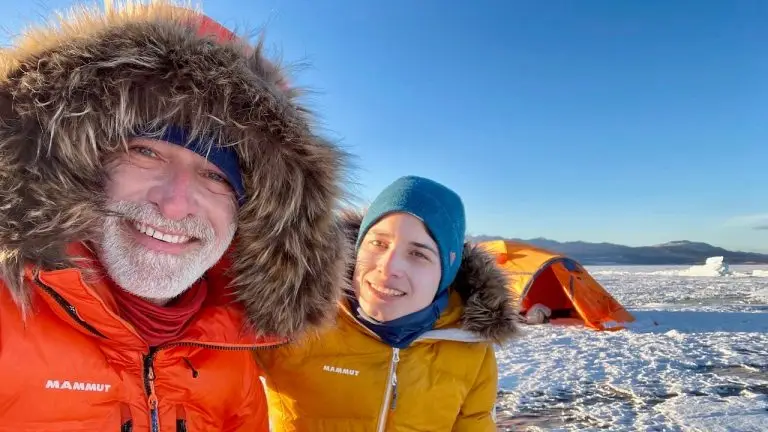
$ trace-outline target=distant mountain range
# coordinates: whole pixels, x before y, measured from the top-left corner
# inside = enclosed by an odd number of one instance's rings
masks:
[[[572,242],[560,242],[544,238],[526,239],[508,239],[527,243],[569,256],[584,265],[685,265],[704,264],[707,257],[722,256],[727,264],[768,264],[768,254],[735,251],[731,251],[702,242],[677,241],[651,246],[632,247],[623,245],[608,243],[594,243],[578,241]],[[498,240],[504,238],[496,236],[470,236],[471,241],[479,241]]]

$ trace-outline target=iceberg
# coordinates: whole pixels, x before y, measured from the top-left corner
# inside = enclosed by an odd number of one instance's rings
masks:
[[[708,257],[703,265],[694,265],[687,269],[680,272],[680,276],[692,276],[715,277],[732,275],[728,265],[724,260],[724,256]]]

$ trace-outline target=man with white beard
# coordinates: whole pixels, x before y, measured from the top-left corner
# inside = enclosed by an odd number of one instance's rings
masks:
[[[334,213],[343,194],[340,184],[346,154],[316,134],[308,114],[277,68],[265,59],[260,46],[252,47],[210,19],[160,0],[148,5],[78,11],[56,26],[27,30],[13,46],[0,52],[0,382],[0,430],[165,431],[268,431],[265,399],[251,350],[273,348],[315,330],[332,318],[343,287],[346,250]]]

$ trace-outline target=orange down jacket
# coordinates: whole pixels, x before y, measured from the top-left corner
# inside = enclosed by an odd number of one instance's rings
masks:
[[[244,319],[242,308],[225,304],[222,287],[225,280],[213,270],[207,279],[209,295],[203,308],[179,341],[151,349],[138,335],[129,323],[120,319],[106,283],[85,283],[80,270],[73,269],[28,273],[28,280],[33,290],[33,309],[25,321],[5,286],[0,285],[0,369],[4,384],[0,388],[0,431],[193,431],[267,431],[267,415],[263,390],[258,379],[259,372],[252,359],[251,350],[269,347],[280,341],[267,338],[259,339],[242,334]]]

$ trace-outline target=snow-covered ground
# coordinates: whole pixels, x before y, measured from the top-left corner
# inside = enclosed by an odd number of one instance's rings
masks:
[[[673,266],[587,267],[591,274],[638,319],[627,330],[602,333],[575,327],[526,326],[524,337],[498,351],[501,393],[499,413],[500,430],[721,431],[768,431],[768,266],[732,266],[724,271],[711,271],[717,264],[714,260],[707,269]],[[694,276],[713,273],[718,276]]]

